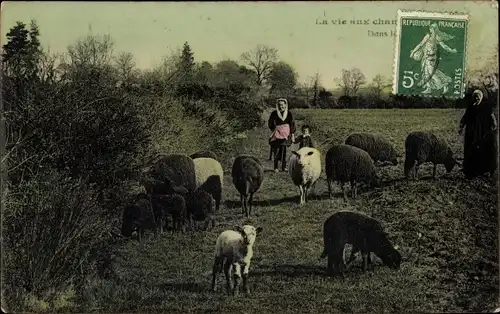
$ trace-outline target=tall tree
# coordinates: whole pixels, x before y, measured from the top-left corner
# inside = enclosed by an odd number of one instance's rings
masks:
[[[336,79],[337,84],[342,88],[344,96],[355,96],[357,93],[361,85],[364,85],[366,82],[366,78],[364,74],[357,68],[353,68],[349,70],[342,69],[342,77]]]
[[[7,34],[7,43],[3,47],[2,60],[4,67],[5,74],[12,77],[28,79],[33,79],[37,72],[37,66],[42,54],[40,43],[38,39],[39,35],[39,30],[36,23],[33,19],[30,24],[30,28],[29,31],[23,22],[17,21],[15,26],[11,28]]]
[[[117,73],[119,81],[123,84],[127,85],[131,84],[136,74],[135,67],[135,63],[134,58],[132,54],[127,52],[123,52],[125,53],[121,53],[115,58],[114,63]]]
[[[270,84],[272,94],[280,94],[286,96],[290,94],[293,90],[297,84],[297,79],[298,75],[290,64],[281,61],[273,64],[269,73],[268,83]]]
[[[379,74],[377,74],[373,79],[370,88],[372,92],[376,97],[380,97],[382,90],[388,86],[388,79],[385,77]]]
[[[188,83],[192,82],[195,67],[194,58],[194,54],[191,49],[191,48],[188,43],[189,42],[185,42],[183,46],[183,47],[178,67],[179,73],[181,77],[181,84],[184,83]]]
[[[256,48],[251,51],[243,53],[241,56],[242,61],[253,69],[256,73],[256,81],[259,86],[262,86],[266,80],[267,80],[273,64],[278,61],[278,53],[276,49],[263,45],[258,44]]]

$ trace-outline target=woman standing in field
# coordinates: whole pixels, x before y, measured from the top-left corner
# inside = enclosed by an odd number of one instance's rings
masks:
[[[420,79],[417,85],[420,87],[425,87],[425,90],[421,93],[430,93],[434,90],[442,89],[444,94],[448,91],[448,86],[452,81],[451,77],[450,77],[438,69],[440,57],[440,48],[441,48],[450,53],[456,53],[457,50],[449,47],[444,42],[454,38],[453,36],[439,30],[437,23],[432,23],[429,28],[429,33],[425,35],[421,42],[411,51],[410,56],[413,59],[421,62],[421,66]]]
[[[463,169],[465,176],[469,179],[489,173],[492,176],[497,167],[496,160],[497,156],[496,151],[496,136],[495,132],[497,128],[497,122],[491,105],[487,102],[483,100],[483,92],[477,88],[472,94],[472,99],[469,103],[467,108],[460,122],[459,133],[461,135],[465,126],[464,147],[464,154]]]
[[[283,98],[279,98],[276,103],[276,109],[270,115],[268,122],[269,129],[273,132],[270,137],[269,142],[274,153],[274,171],[278,172],[278,164],[281,160],[281,165],[282,171],[286,171],[286,147],[291,145],[289,144],[294,141],[295,123],[292,113],[288,109],[288,105],[287,100]]]

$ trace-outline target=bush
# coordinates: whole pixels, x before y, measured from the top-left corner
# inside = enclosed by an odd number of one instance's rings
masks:
[[[98,203],[96,190],[82,180],[76,180],[56,172],[45,172],[39,174],[30,181],[24,181],[17,187],[11,187],[5,199],[4,226],[4,238],[5,250],[3,255],[5,268],[4,281],[8,286],[6,298],[10,310],[19,305],[20,297],[28,293],[42,299],[50,299],[52,291],[65,289],[72,283],[82,282],[95,260],[92,257],[94,251],[108,243],[110,236],[111,220],[107,218],[103,209]]]

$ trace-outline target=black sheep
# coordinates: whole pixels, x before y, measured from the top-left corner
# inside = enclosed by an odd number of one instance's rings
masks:
[[[156,235],[157,230],[157,226],[149,197],[145,193],[141,193],[137,195],[136,199],[133,203],[126,206],[123,213],[122,221],[122,225],[121,232],[124,237],[131,237],[134,231],[137,231],[139,243],[144,235],[145,230],[153,230]]]
[[[371,263],[370,252],[374,253],[382,260],[384,264],[394,269],[400,268],[401,258],[400,253],[393,247],[381,225],[378,221],[365,215],[358,213],[346,211],[341,211],[330,216],[324,223],[323,231],[324,243],[324,249],[320,258],[328,257],[328,271],[335,276],[343,276],[343,268],[346,266],[343,259],[344,253],[344,246],[347,244],[352,244],[353,248],[349,262],[353,260],[353,256],[357,251],[361,251],[363,258],[363,271],[367,271],[368,263]]]
[[[165,219],[165,230],[168,224],[167,217],[170,215],[172,218],[172,231],[180,231],[185,232],[185,225],[187,221],[187,214],[185,196],[177,193],[166,195],[156,195],[152,196],[152,200],[154,204],[156,204],[158,213],[162,215],[160,216]]]
[[[264,178],[264,170],[262,164],[256,157],[248,155],[241,155],[235,158],[232,168],[232,179],[236,189],[240,194],[240,198],[243,212],[248,218],[251,213],[251,205],[254,195],[260,188]]]
[[[405,141],[405,153],[404,174],[407,179],[412,173],[413,179],[418,179],[417,174],[419,166],[426,162],[433,162],[433,173],[432,177],[435,178],[436,172],[436,168],[438,164],[443,164],[447,172],[448,173],[452,171],[455,165],[461,165],[454,159],[452,150],[446,141],[431,132],[424,132],[417,131],[409,133]]]
[[[196,180],[194,163],[192,159],[185,155],[174,154],[170,155],[165,155],[161,156],[150,166],[148,171],[145,176],[144,184],[147,192],[151,197],[153,201],[153,209],[157,222],[160,227],[160,232],[163,231],[164,210],[162,210],[154,200],[160,200],[161,196],[177,194],[184,195],[193,192],[196,188]],[[177,212],[182,212],[182,208],[174,210]]]
[[[190,225],[193,226],[193,221],[205,221],[205,230],[208,230],[211,221],[213,229],[215,226],[215,212],[216,202],[212,195],[202,189],[198,189],[188,197],[187,206],[186,204],[187,212],[187,216],[189,220]]]

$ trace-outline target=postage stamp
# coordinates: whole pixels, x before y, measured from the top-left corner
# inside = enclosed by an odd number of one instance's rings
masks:
[[[467,32],[469,18],[467,14],[461,15],[446,13],[415,11],[406,11],[398,10],[397,19],[394,67],[393,93],[401,95],[414,95],[453,98],[463,98],[465,87],[464,81],[466,66]]]

